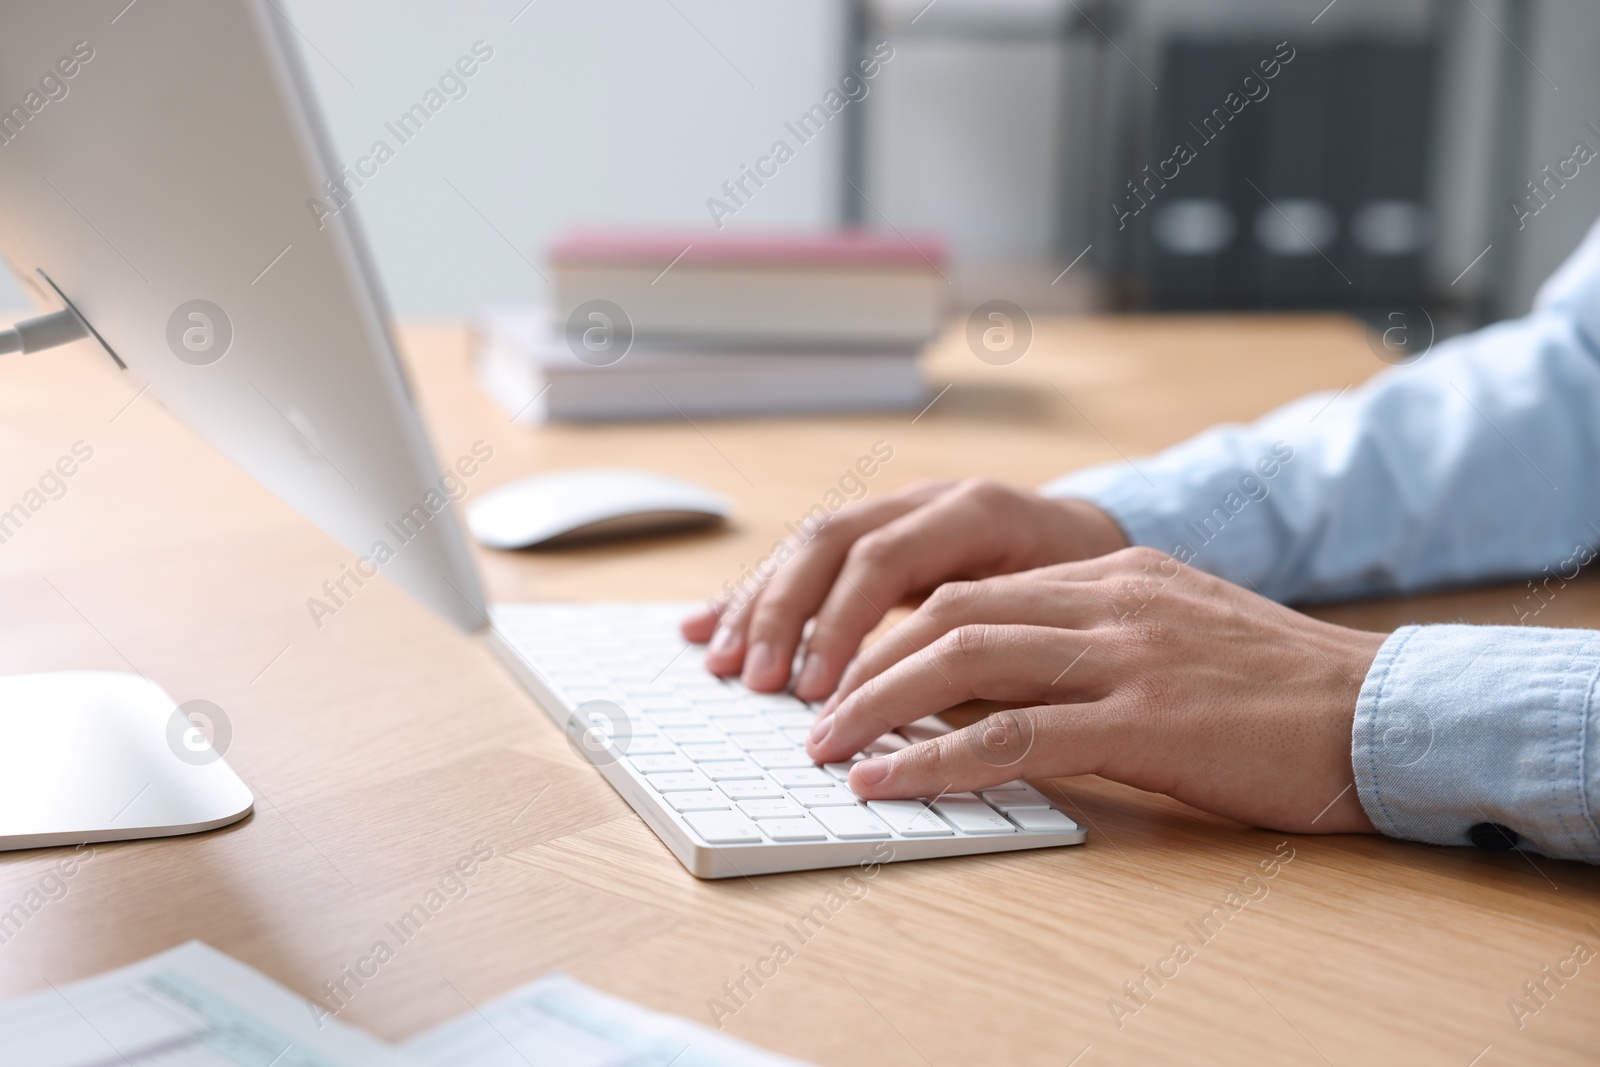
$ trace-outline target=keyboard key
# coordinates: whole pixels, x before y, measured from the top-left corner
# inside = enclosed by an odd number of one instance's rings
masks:
[[[656,735],[641,736],[636,733],[627,742],[623,749],[624,755],[637,756],[660,755],[675,753],[678,748],[664,738]]]
[[[706,790],[692,792],[672,793],[666,798],[674,809],[680,812],[688,812],[729,809],[730,805],[729,799],[717,791]]]
[[[798,803],[807,808],[854,806],[857,802],[855,796],[850,792],[837,786],[830,785],[817,787],[808,786],[790,790],[789,795]]]
[[[713,703],[730,698],[735,699],[743,699],[743,692],[708,677],[702,676],[696,679],[681,681],[676,687],[681,697],[690,701],[701,700]]]
[[[816,716],[808,710],[797,710],[793,711],[768,712],[765,717],[766,722],[772,727],[802,729],[809,730],[815,720]]]
[[[771,777],[781,785],[791,788],[805,786],[831,786],[834,779],[823,770],[814,766],[802,768],[780,769],[772,771]]]
[[[761,716],[751,713],[748,708],[740,708],[736,710],[726,710],[707,717],[714,719],[718,728],[728,734],[762,732],[770,731],[771,727]]]
[[[730,735],[730,741],[747,751],[793,750],[796,743],[775,731],[768,731],[763,733],[738,733]]]
[[[769,780],[744,780],[726,781],[719,783],[718,788],[726,795],[734,800],[781,798],[785,796],[784,790]]]
[[[918,800],[895,800],[891,801],[869,801],[867,807],[875,814],[879,816],[897,833],[906,837],[927,837],[952,836],[952,830]]]
[[[711,742],[709,743],[692,743],[683,745],[681,751],[686,758],[696,763],[718,760],[742,760],[745,754],[736,747],[725,742]]]
[[[934,809],[957,829],[965,833],[976,834],[1007,833],[1015,832],[1014,826],[972,793],[950,794],[933,802]]]
[[[793,745],[803,747],[809,737],[810,727],[802,728],[786,728],[781,731],[782,735]]]
[[[676,754],[642,755],[629,756],[629,762],[637,772],[645,774],[660,772],[684,772],[692,769],[692,764],[682,756]]]
[[[759,826],[774,842],[792,842],[826,840],[826,834],[821,825],[809,816],[802,814],[799,818],[762,821]]]
[[[815,767],[814,762],[802,751],[790,748],[782,751],[761,751],[752,753],[752,757],[760,766],[771,769]]]
[[[792,710],[805,711],[809,714],[804,703],[794,696],[787,694],[760,694],[752,693],[747,698],[752,705],[765,710],[783,711]]]
[[[891,836],[889,829],[882,821],[865,808],[854,805],[849,807],[817,808],[813,813],[829,832],[843,840],[866,840],[887,838]]]
[[[687,702],[675,697],[659,697],[636,701],[641,712],[650,717],[655,718],[662,715],[675,714],[694,714]]]
[[[642,736],[661,736],[661,730],[642,714],[635,709],[624,708],[623,712],[627,719],[628,728],[635,737]]]
[[[1076,823],[1062,812],[1052,809],[1026,808],[1009,812],[1010,817],[1022,830],[1032,832],[1073,832],[1079,829]]]
[[[660,773],[644,775],[646,780],[656,791],[663,793],[682,792],[697,790],[706,790],[712,788],[712,782],[700,773],[691,771],[684,773]]]
[[[745,800],[738,803],[739,810],[748,817],[758,820],[777,818],[796,818],[804,815],[804,810],[787,798]]]
[[[699,764],[698,769],[713,781],[762,779],[763,771],[745,759],[734,760],[709,762]]]
[[[719,742],[723,740],[722,734],[716,729],[706,726],[686,726],[684,727],[667,727],[663,729],[664,734],[671,740],[679,744]]]
[[[981,795],[986,802],[1004,813],[1009,813],[1014,810],[1033,808],[1050,808],[1048,800],[1038,791],[1023,783],[1014,783],[1006,786],[983,791]]]
[[[645,687],[633,686],[625,689],[623,695],[628,703],[642,708],[649,706],[659,706],[661,702],[671,700],[674,694],[669,691],[656,687]]]
[[[679,690],[696,708],[709,708],[721,705],[735,704],[747,706],[748,694],[742,690],[729,687],[720,687],[702,690],[697,687],[693,689],[680,685]]]
[[[763,839],[755,824],[732,811],[723,812],[708,812],[686,815],[685,820],[700,837],[711,844],[757,843]]]
[[[689,711],[670,710],[653,712],[648,713],[648,718],[660,728],[705,726],[709,724],[707,717],[697,712]]]

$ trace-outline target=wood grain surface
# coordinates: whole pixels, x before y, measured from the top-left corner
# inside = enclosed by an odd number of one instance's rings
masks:
[[[0,996],[8,997],[117,967],[198,937],[309,997],[319,995],[477,845],[495,854],[345,1004],[338,1017],[398,1040],[558,967],[608,991],[709,1024],[713,999],[738,1010],[720,1020],[729,1033],[819,1064],[1405,1064],[1592,1063],[1600,1053],[1600,964],[1589,964],[1518,1024],[1507,1004],[1581,942],[1600,949],[1600,871],[1578,864],[1361,837],[1295,837],[1244,828],[1169,800],[1087,777],[1047,784],[1091,831],[1083,848],[889,865],[868,879],[828,870],[713,883],[695,881],[577,755],[479,641],[453,632],[396,589],[374,581],[318,628],[304,603],[350,556],[196,438],[87,345],[0,362],[0,510],[81,440],[94,455],[0,550],[0,672],[99,667],[143,672],[181,701],[203,697],[224,708],[234,732],[227,758],[258,795],[256,813],[236,827],[187,838],[99,846],[52,899],[0,945]],[[921,414],[527,429],[516,427],[470,383],[468,332],[458,323],[409,323],[400,336],[442,466],[484,440],[495,454],[469,482],[471,494],[534,472],[584,465],[635,465],[691,478],[733,498],[737,517],[726,529],[602,547],[477,555],[494,599],[700,599],[751,565],[878,440],[895,452],[867,487],[875,495],[920,478],[988,476],[1031,485],[1078,466],[1151,452],[1221,420],[1247,419],[1310,390],[1339,390],[1381,370],[1354,323],[1329,316],[1101,318],[1043,321],[1027,357],[1008,367],[980,363],[953,329],[927,364],[935,404]],[[1517,587],[1318,609],[1319,616],[1380,631],[1420,619],[1513,623]],[[24,896],[65,852],[0,854],[0,910]],[[1600,584],[1580,579],[1539,617],[1553,626],[1600,625]],[[794,956],[735,1004],[725,992],[782,940]],[[1179,942],[1192,952],[1159,986],[1142,976]],[[1237,911],[1216,908],[1251,875],[1265,889]],[[786,925],[821,905],[826,919],[803,944]]]

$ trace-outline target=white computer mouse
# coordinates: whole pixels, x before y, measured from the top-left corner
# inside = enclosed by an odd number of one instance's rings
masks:
[[[498,549],[516,549],[562,541],[635,534],[650,534],[723,520],[731,513],[727,499],[690,483],[656,473],[621,469],[585,469],[530,477],[493,489],[467,508],[467,524],[479,544]]]

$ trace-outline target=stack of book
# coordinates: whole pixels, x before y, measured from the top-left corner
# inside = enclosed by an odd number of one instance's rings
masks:
[[[947,286],[942,245],[934,240],[848,231],[810,235],[636,234],[579,233],[558,241],[549,252],[553,309],[510,308],[488,311],[481,324],[477,366],[480,382],[519,422],[592,421],[916,408],[927,400],[917,357],[939,329]]]

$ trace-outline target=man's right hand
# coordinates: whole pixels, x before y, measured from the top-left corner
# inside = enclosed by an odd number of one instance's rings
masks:
[[[951,580],[973,580],[1100,556],[1129,546],[1125,536],[1111,517],[1087,501],[1049,498],[989,480],[922,482],[881,498],[844,507],[805,544],[790,541],[794,554],[743,604],[725,599],[682,621],[682,632],[687,640],[710,643],[706,659],[708,669],[722,676],[740,675],[744,684],[757,691],[776,691],[790,682],[790,667],[808,621],[816,620],[793,691],[804,700],[821,700],[832,693],[863,639],[891,607]]]

